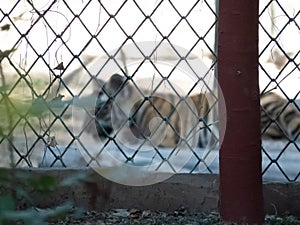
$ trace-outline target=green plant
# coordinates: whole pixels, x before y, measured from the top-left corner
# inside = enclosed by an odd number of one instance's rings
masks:
[[[81,209],[74,209],[70,203],[66,202],[56,207],[43,209],[37,207],[34,203],[34,199],[32,199],[32,192],[36,193],[45,198],[51,194],[55,193],[59,188],[68,185],[73,185],[80,179],[73,178],[63,182],[58,182],[55,177],[47,175],[42,175],[34,178],[30,175],[30,171],[24,174],[24,171],[13,169],[0,169],[0,225],[14,224],[35,225],[40,225],[47,224],[47,221],[51,221],[63,218],[67,215],[77,216],[81,213]]]
[[[267,215],[265,219],[265,224],[268,225],[298,225],[300,224],[300,220],[292,216],[278,217],[280,216],[272,215]]]

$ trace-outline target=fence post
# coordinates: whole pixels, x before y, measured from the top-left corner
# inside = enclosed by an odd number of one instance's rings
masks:
[[[221,217],[224,221],[239,222],[244,222],[252,224],[262,224],[264,216],[263,209],[262,183],[261,170],[261,149],[260,126],[259,92],[258,75],[258,0],[221,0],[219,4],[218,45],[218,79],[225,101],[219,103],[220,127],[220,137],[224,136],[220,149],[220,211]],[[224,105],[226,102],[226,115],[224,112]]]

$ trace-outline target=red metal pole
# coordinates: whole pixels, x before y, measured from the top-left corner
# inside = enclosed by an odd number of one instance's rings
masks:
[[[220,152],[220,211],[221,217],[224,221],[237,222],[246,222],[250,224],[262,224],[264,216],[263,207],[261,165],[260,111],[259,104],[258,65],[258,0],[220,0],[219,7],[218,40],[218,78],[219,84],[222,90],[226,105],[226,115],[224,112],[224,102],[220,102],[219,108],[220,118],[220,138],[224,133],[224,138],[221,143]]]

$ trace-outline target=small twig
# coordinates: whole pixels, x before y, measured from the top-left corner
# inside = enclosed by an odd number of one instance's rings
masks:
[[[14,156],[13,152],[14,150],[11,144],[12,143],[14,142],[13,129],[12,131],[13,123],[13,116],[9,105],[8,96],[6,92],[6,90],[4,90],[4,93],[1,93],[4,100],[4,103],[6,112],[8,119],[8,132],[11,132],[11,134],[6,137],[9,141],[8,145],[8,149],[10,153],[10,164],[13,169],[15,167],[14,162]],[[4,76],[2,65],[0,61],[0,74],[1,80],[3,87],[6,87],[5,74]]]
[[[128,69],[126,63],[126,57],[124,51],[121,49],[120,51],[122,63],[123,63],[126,75],[129,76]]]
[[[274,208],[275,212],[275,216],[279,215],[278,214],[277,208],[275,204],[271,203],[271,206]]]

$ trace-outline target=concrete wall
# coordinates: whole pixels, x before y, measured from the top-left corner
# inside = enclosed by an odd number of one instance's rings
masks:
[[[218,193],[219,181],[218,175],[202,174],[178,174],[163,182],[153,185],[137,187],[121,185],[110,181],[102,177],[93,171],[88,169],[84,170],[74,169],[19,169],[19,177],[29,177],[36,178],[42,175],[48,175],[56,177],[59,183],[74,180],[78,180],[78,182],[71,182],[71,185],[59,187],[54,193],[45,196],[34,190],[29,191],[35,206],[43,208],[46,207],[53,207],[67,201],[71,202],[76,206],[97,210],[108,210],[114,208],[124,208],[129,209],[133,208],[144,209],[159,210],[171,212],[183,206],[191,212],[205,212],[218,211],[218,205],[219,197]],[[300,183],[264,183],[264,198],[265,212],[269,214],[276,214],[280,215],[289,213],[295,216],[300,216]],[[26,208],[24,201],[20,200],[19,205]],[[10,173],[13,171],[9,170],[6,172]],[[241,204],[246,204],[242,201]]]

